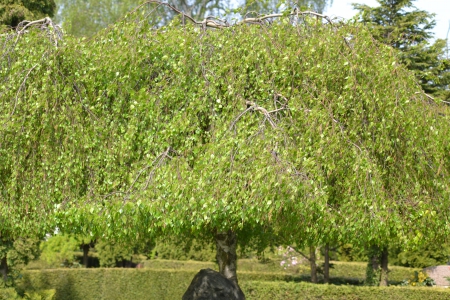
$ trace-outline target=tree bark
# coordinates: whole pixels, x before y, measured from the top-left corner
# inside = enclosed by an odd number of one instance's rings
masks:
[[[379,259],[378,255],[374,254],[373,256],[372,254],[371,261],[372,268],[374,271],[378,271],[379,267]]]
[[[371,246],[369,252],[369,261],[368,266],[366,272],[366,281],[365,283],[370,286],[378,286],[380,283],[379,269],[380,267],[380,251],[379,247],[375,246]]]
[[[237,256],[236,252],[237,244],[237,238],[235,233],[230,230],[229,231],[217,233],[215,237],[216,241],[216,249],[217,253],[216,256],[217,262],[219,266],[219,271],[223,276],[231,281],[238,287],[237,271]]]
[[[380,282],[380,286],[388,286],[388,249],[389,248],[385,247],[382,249],[381,256],[381,267]]]
[[[311,277],[311,281],[312,283],[316,283],[318,282],[317,275],[316,255],[316,248],[312,246],[310,246],[310,259]]]
[[[88,268],[88,261],[89,263],[88,256],[90,246],[89,244],[82,244],[83,256],[83,264],[85,268]]]
[[[328,284],[329,282],[329,244],[326,244],[324,248],[324,267],[323,271],[324,275],[324,283]]]
[[[4,257],[2,257],[0,267],[0,271],[2,278],[5,284],[6,283],[8,279],[8,269],[7,258],[6,253]]]

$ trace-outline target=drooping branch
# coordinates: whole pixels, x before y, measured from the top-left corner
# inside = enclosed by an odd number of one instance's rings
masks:
[[[42,29],[45,29],[51,34],[53,42],[57,47],[58,45],[58,40],[62,40],[62,32],[59,26],[54,23],[49,17],[45,17],[45,18],[33,21],[31,21],[25,20],[19,23],[16,29],[17,36],[16,40],[16,44],[20,36],[24,33],[27,28],[34,26],[36,26]],[[49,30],[50,28],[54,30]]]
[[[263,24],[269,20],[277,18],[286,17],[294,17],[298,18],[302,16],[306,16],[308,15],[313,16],[324,19],[330,24],[333,25],[334,24],[331,18],[325,15],[316,12],[310,11],[306,11],[302,12],[295,8],[291,13],[280,13],[264,15],[256,17],[252,17],[248,18],[246,17],[242,20],[234,24],[229,24],[228,21],[220,19],[216,17],[208,16],[204,20],[200,21],[196,20],[186,13],[178,9],[174,6],[168,3],[155,0],[151,0],[142,4],[130,13],[134,13],[140,8],[145,5],[150,4],[156,4],[159,6],[165,6],[177,13],[182,15],[183,20],[187,19],[196,25],[198,25],[203,28],[208,27],[218,29],[227,28],[231,27],[235,25],[248,24]]]
[[[256,104],[255,102],[247,100],[246,102],[247,108],[236,117],[231,124],[229,128],[229,130],[233,129],[234,128],[236,124],[243,115],[250,111],[258,111],[262,113],[265,117],[265,120],[267,120],[273,129],[277,128],[277,126],[275,122],[271,116],[272,113],[274,113],[278,112],[282,110],[287,110],[288,108],[287,107],[283,107],[275,109],[276,110],[269,111],[263,107]]]
[[[115,194],[123,194],[124,196],[124,201],[125,201],[129,198],[132,193],[131,192],[137,182],[143,173],[150,168],[153,167],[150,172],[147,178],[145,185],[142,189],[144,190],[147,188],[151,181],[153,177],[156,170],[163,164],[166,159],[172,159],[172,156],[168,155],[172,152],[175,153],[175,151],[170,147],[168,147],[165,151],[157,156],[151,163],[147,165],[139,171],[136,177],[133,181],[129,187],[125,192],[117,191],[112,192],[106,195],[103,195],[103,199],[111,196]]]
[[[20,91],[22,90],[26,82],[26,81],[30,74],[32,70],[36,67],[37,67],[37,64],[36,64],[31,68],[30,69],[25,76],[25,77],[22,82],[20,86],[17,91],[14,103],[13,109],[12,109],[10,114],[9,117],[13,117],[12,116],[14,113],[17,106],[18,99]]]

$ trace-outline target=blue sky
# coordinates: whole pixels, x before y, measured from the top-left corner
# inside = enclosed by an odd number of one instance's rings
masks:
[[[450,0],[417,0],[413,2],[418,9],[425,10],[431,13],[435,13],[436,27],[434,28],[435,38],[439,38],[444,39],[446,38],[450,20]],[[351,3],[355,3],[366,4],[373,7],[379,5],[376,0],[333,0],[332,6],[326,9],[325,14],[331,17],[342,17],[346,19],[353,17],[356,13],[352,8]]]

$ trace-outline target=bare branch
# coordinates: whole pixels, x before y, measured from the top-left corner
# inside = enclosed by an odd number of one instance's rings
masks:
[[[134,13],[143,6],[151,3],[168,7],[178,14],[182,15],[184,21],[185,17],[186,18],[196,25],[198,25],[204,28],[209,27],[217,29],[226,28],[232,27],[233,25],[228,23],[226,20],[223,20],[210,16],[201,21],[196,20],[186,13],[180,10],[174,6],[168,3],[155,0],[151,0],[142,4],[132,11],[131,13]],[[265,21],[269,19],[284,17],[294,16],[298,17],[308,15],[314,16],[325,19],[329,24],[334,24],[328,16],[324,15],[311,11],[306,11],[302,12],[295,9],[291,13],[287,14],[280,14],[282,13],[264,15],[259,17],[248,18],[246,14],[244,19],[234,25],[238,25],[247,23],[252,24],[261,24]]]
[[[254,111],[258,111],[262,112],[271,125],[273,129],[277,127],[275,123],[271,117],[269,112],[264,108],[251,101],[246,101],[246,104],[251,106],[248,108],[250,108]]]
[[[151,167],[153,166],[152,170],[151,170],[146,183],[143,189],[143,190],[147,188],[152,178],[155,171],[163,162],[165,158],[173,159],[172,158],[172,157],[168,155],[170,152],[175,152],[170,148],[172,147],[168,147],[165,151],[156,157],[152,162],[141,169],[136,177],[132,183],[129,187],[125,192],[119,191],[115,191],[106,195],[103,195],[103,199],[111,196],[115,194],[123,194],[125,195],[124,200],[125,200],[130,197],[130,193],[136,183],[143,173]]]
[[[231,131],[237,122],[244,114],[253,109],[252,107],[248,107],[248,108],[237,116],[230,126],[229,129]]]
[[[58,46],[58,40],[61,40],[62,36],[62,33],[58,25],[55,24],[49,17],[45,17],[45,18],[33,21],[23,20],[25,21],[20,22],[16,29],[17,34],[16,43],[17,43],[19,38],[25,31],[29,27],[38,25],[41,28],[53,28],[52,36],[55,46]]]

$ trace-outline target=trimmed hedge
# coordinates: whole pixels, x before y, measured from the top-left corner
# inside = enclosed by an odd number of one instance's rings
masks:
[[[278,275],[285,274],[291,279],[288,281],[309,281],[310,275],[310,269],[309,265],[300,264],[285,270],[280,266],[280,261],[276,260],[270,260],[267,262],[262,262],[256,259],[238,259],[238,270],[242,272],[275,273]],[[363,262],[346,262],[332,261],[333,267],[330,271],[330,275],[332,278],[332,284],[355,284],[362,283],[366,275],[366,271],[367,263]],[[197,271],[203,268],[218,268],[215,262],[185,261],[156,259],[154,260],[148,260],[144,262],[144,267],[155,269],[176,269],[193,270]],[[399,283],[403,280],[410,278],[414,271],[420,271],[420,269],[409,268],[397,266],[389,266],[389,280],[392,284]]]
[[[36,271],[24,271],[22,280],[18,285],[19,292],[56,288],[56,300],[115,300],[130,299],[167,300],[180,299],[198,270],[126,269],[121,268],[113,269],[103,269],[60,269]],[[248,299],[266,299],[270,300],[285,299],[400,299],[450,299],[450,290],[432,288],[390,287],[386,288],[326,285],[316,285],[308,283],[284,282],[288,280],[292,280],[292,276],[283,274],[239,272],[240,284]]]
[[[369,287],[347,286],[323,285],[317,285],[309,283],[265,282],[259,282],[251,281],[249,282],[242,282],[240,285],[248,300],[258,299],[263,300],[310,300],[314,299],[327,300],[377,300],[381,299],[412,300],[446,300],[450,299],[450,290],[439,288],[423,288],[401,287]]]

